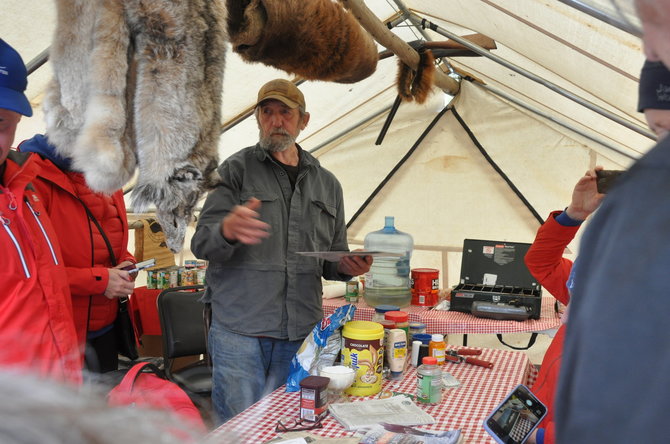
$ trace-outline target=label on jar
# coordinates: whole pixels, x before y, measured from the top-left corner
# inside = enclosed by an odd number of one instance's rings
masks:
[[[441,400],[441,392],[442,382],[440,376],[426,375],[419,373],[417,375],[417,400],[422,403],[431,404],[438,404]]]

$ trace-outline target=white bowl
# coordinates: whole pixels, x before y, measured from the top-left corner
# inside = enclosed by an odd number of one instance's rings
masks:
[[[327,366],[320,369],[319,375],[330,378],[330,382],[328,388],[333,390],[340,391],[347,389],[352,385],[355,378],[355,369],[341,365],[336,365],[334,366]]]

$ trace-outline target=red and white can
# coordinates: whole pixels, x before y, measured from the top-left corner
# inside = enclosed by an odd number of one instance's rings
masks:
[[[431,307],[437,304],[439,291],[439,270],[430,268],[416,268],[411,270],[411,283],[412,305],[423,306],[429,306]]]

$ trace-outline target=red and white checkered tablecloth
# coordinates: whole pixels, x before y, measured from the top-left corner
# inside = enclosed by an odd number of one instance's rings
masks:
[[[483,348],[482,359],[494,362],[494,367],[490,369],[463,363],[457,364],[448,363],[442,366],[462,383],[459,388],[443,390],[443,399],[440,404],[432,406],[417,404],[436,420],[435,424],[423,427],[433,430],[461,429],[468,443],[489,443],[494,442],[484,430],[482,424],[484,419],[516,385],[529,383],[533,367],[525,354],[518,352]],[[278,420],[284,417],[299,417],[299,392],[286,393],[281,387],[211,433],[214,442],[227,443],[260,443],[279,436],[274,430]],[[410,368],[402,381],[385,381],[384,389],[415,395],[416,391],[416,369]],[[345,430],[333,417],[329,416],[323,420],[323,428],[312,430],[312,433],[326,437],[338,437],[353,436],[354,432]],[[370,398],[352,397],[353,402]]]
[[[369,306],[364,300],[360,300],[356,304],[356,311],[354,317],[355,320],[362,320],[371,321],[375,312],[374,307]],[[324,316],[327,316],[331,314],[339,307],[349,303],[342,297],[337,298],[323,299],[323,308]],[[408,322],[422,322],[421,318],[424,313],[428,311],[428,307],[414,306],[403,307],[400,311],[404,311],[408,313]]]
[[[543,296],[540,320],[515,321],[509,320],[498,320],[476,317],[470,314],[453,311],[431,310],[425,307],[413,306],[405,307],[400,310],[408,312],[410,322],[421,322],[426,324],[427,333],[454,334],[501,333],[534,332],[539,332],[558,328],[560,324],[560,315],[554,311],[555,298],[549,296]],[[355,315],[355,320],[371,320],[375,309],[362,301],[355,304],[357,308]],[[347,303],[343,298],[323,299],[323,307],[324,315],[331,315],[336,308]]]

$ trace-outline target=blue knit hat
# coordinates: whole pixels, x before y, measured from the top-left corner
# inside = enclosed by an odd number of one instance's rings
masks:
[[[653,62],[646,60],[641,71],[639,85],[638,112],[642,112],[646,109],[670,109],[670,72],[662,62]]]
[[[11,110],[29,117],[32,116],[32,108],[27,98],[24,93],[27,87],[27,72],[26,67],[20,55],[8,44],[4,40],[0,39],[0,108]]]

